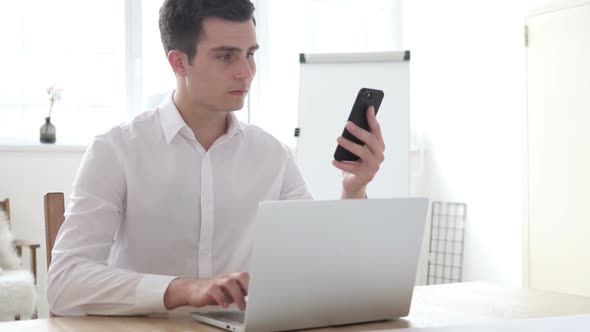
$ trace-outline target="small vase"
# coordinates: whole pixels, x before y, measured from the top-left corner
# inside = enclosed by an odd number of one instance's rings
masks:
[[[41,126],[40,131],[40,142],[45,143],[55,143],[56,139],[56,129],[54,125],[50,122],[50,117],[46,117],[45,120],[45,124]]]

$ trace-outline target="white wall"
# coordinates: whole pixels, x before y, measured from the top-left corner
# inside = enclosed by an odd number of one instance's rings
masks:
[[[522,173],[524,97],[524,54],[523,35],[524,13],[514,1],[442,1],[413,0],[406,3],[406,47],[412,51],[411,68],[411,92],[412,126],[424,133],[426,154],[424,174],[414,182],[415,193],[436,200],[465,202],[468,206],[468,217],[463,280],[481,280],[520,285],[522,276]]]
[[[525,68],[524,19],[530,7],[546,1],[522,1],[507,0],[485,1],[454,0],[448,1],[410,0],[405,2],[405,48],[412,50],[411,69],[411,102],[412,126],[424,134],[425,154],[425,170],[420,176],[412,178],[412,189],[415,195],[427,196],[434,200],[466,202],[468,206],[468,220],[464,266],[464,281],[480,280],[512,285],[523,285],[523,236],[522,231],[525,209],[523,178],[524,173],[525,113]],[[427,242],[425,243],[420,272],[420,282],[425,283]]]
[[[38,303],[39,317],[48,317],[48,310],[46,298],[46,259],[43,196],[48,192],[64,192],[66,197],[66,205],[73,181],[83,154],[83,148],[62,148],[54,146],[34,147],[5,147],[0,147],[0,199],[10,198],[11,208],[12,230],[15,237],[42,244],[37,253]],[[28,250],[23,250],[23,265],[28,268],[29,264]]]

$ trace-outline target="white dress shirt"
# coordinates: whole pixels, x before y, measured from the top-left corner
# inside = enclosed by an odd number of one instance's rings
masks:
[[[259,127],[239,122],[233,113],[228,113],[228,130],[206,152],[181,117],[172,99],[173,92],[157,109],[139,115],[129,123],[118,126],[95,138],[83,157],[61,228],[52,252],[52,262],[48,272],[48,301],[52,312],[59,315],[106,314],[111,315],[148,314],[166,312],[162,298],[170,282],[179,276],[206,278],[225,272],[249,271],[249,262],[253,246],[253,229],[258,202],[267,200],[312,199],[289,149]]]

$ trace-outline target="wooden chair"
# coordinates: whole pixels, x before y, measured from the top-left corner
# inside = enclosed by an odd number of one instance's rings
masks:
[[[60,192],[56,193],[47,193],[44,197],[45,224],[46,242],[47,268],[49,268],[51,261],[51,253],[59,230],[65,219],[64,214],[65,209],[64,198],[64,194]]]
[[[51,254],[53,249],[58,232],[65,219],[64,214],[65,210],[64,195],[61,191],[57,193],[47,193],[44,197],[45,230],[46,236],[46,249],[47,269],[49,269],[52,256]],[[59,317],[51,312],[50,313],[50,317]]]
[[[0,202],[0,210],[3,210],[6,214],[8,220],[10,221],[11,218],[10,213],[10,201],[7,197],[5,200],[1,201]]]
[[[30,270],[34,277],[35,284],[37,280],[37,249],[40,248],[40,244],[25,240],[21,239],[14,239],[14,245],[18,256],[22,257],[23,248],[28,248],[30,255]],[[9,229],[11,226],[11,220],[10,200],[7,198],[0,202],[0,210],[3,210],[6,214],[8,221]]]

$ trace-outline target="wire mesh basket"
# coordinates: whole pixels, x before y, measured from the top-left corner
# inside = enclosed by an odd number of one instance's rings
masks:
[[[462,279],[466,216],[467,212],[466,204],[463,203],[432,201],[431,216],[431,223],[429,249],[429,256],[427,272],[427,285],[460,282]]]

